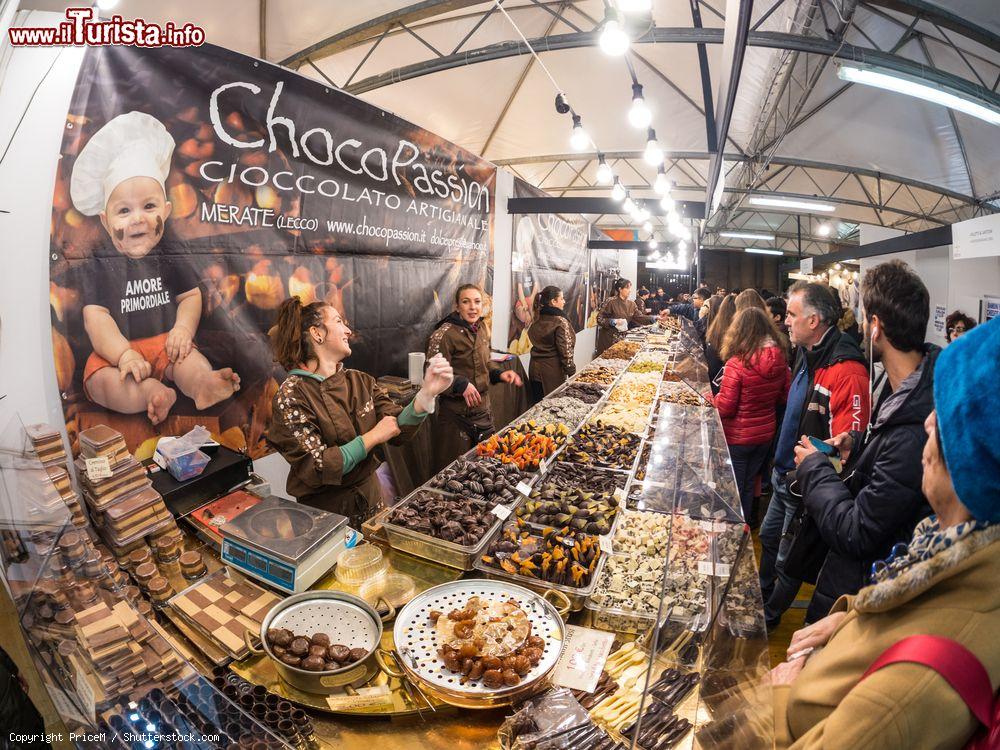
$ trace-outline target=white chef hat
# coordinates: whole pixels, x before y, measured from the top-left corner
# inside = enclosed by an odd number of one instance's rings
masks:
[[[175,142],[162,123],[150,115],[136,111],[116,116],[93,135],[75,161],[70,186],[71,198],[76,209],[85,216],[93,216],[105,210],[108,198],[116,187],[129,178],[141,176],[156,179],[164,190]]]

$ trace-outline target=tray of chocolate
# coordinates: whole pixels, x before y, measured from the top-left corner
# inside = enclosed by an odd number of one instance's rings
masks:
[[[165,527],[165,523],[173,518],[166,508],[161,496],[151,487],[145,487],[127,496],[107,509],[103,514],[101,524],[114,544],[119,547],[127,545],[146,535]]]
[[[506,705],[524,698],[543,688],[560,655],[564,631],[561,617],[554,607],[541,596],[528,589],[500,581],[469,579],[447,583],[425,590],[398,613],[393,632],[396,659],[409,679],[430,695],[450,704],[468,708],[487,708]]]
[[[557,488],[549,485],[534,488],[529,498],[517,507],[517,517],[536,529],[559,528],[567,527],[571,529],[597,535],[612,534],[619,514],[619,501],[613,492],[597,492],[580,488]]]
[[[583,403],[593,405],[602,399],[606,392],[606,388],[596,383],[590,383],[574,380],[559,390],[550,395],[568,398],[573,398],[583,402]]]
[[[605,556],[601,553],[598,536],[565,528],[536,532],[519,518],[507,525],[498,538],[493,541],[475,563],[475,568],[490,578],[509,580],[543,594],[553,589],[564,594],[569,601],[571,611],[579,611],[592,591],[604,563]]]
[[[623,494],[628,482],[629,475],[625,471],[613,469],[599,469],[571,463],[560,463],[556,462],[540,479],[535,481],[535,486],[544,489],[555,489],[559,490],[580,488],[597,493]]]
[[[584,425],[571,437],[567,446],[556,458],[556,462],[570,462],[585,465],[631,471],[636,460],[641,440],[639,436],[612,425],[607,425],[597,419]]]
[[[383,512],[378,519],[384,529],[388,543],[395,549],[460,570],[471,570],[475,561],[492,535],[496,532],[514,505],[520,501],[520,496],[512,490],[517,483],[498,466],[490,473],[477,474],[477,479],[445,479],[445,486],[461,485],[470,492],[455,493],[419,488],[395,506]],[[489,501],[478,490],[479,486],[486,490],[484,482],[490,482],[495,489]],[[497,485],[504,486],[504,490],[496,492]],[[446,468],[439,476],[448,476]]]
[[[25,432],[38,459],[45,468],[60,466],[66,466],[67,459],[60,431],[47,424],[37,423],[25,426]]]
[[[81,457],[75,461],[77,474],[81,481],[84,497],[89,505],[94,511],[103,512],[106,508],[132,493],[147,487],[152,487],[144,466],[130,456],[112,468],[112,476],[98,480],[91,480],[86,472],[86,463]]]
[[[241,659],[250,654],[243,637],[246,630],[259,632],[262,621],[272,607],[280,601],[280,597],[245,580],[237,581],[229,578],[224,570],[219,570],[169,599],[169,609],[182,617],[193,627],[214,642],[235,659]]]

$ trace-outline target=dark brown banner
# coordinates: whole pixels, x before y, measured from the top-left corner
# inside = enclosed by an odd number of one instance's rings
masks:
[[[405,375],[407,351],[422,351],[434,323],[450,311],[453,291],[464,282],[484,283],[492,248],[496,168],[449,142],[349,95],[264,62],[208,45],[195,49],[98,48],[86,52],[68,115],[54,195],[50,262],[53,335],[57,370],[70,435],[101,422],[122,431],[133,451],[157,436],[182,433],[202,423],[227,444],[261,456],[272,396],[285,373],[273,363],[267,336],[282,300],[296,294],[304,303],[324,299],[342,311],[354,333],[347,365],[371,373]]]

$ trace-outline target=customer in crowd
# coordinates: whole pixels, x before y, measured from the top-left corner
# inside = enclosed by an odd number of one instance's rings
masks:
[[[765,602],[765,619],[769,629],[776,626],[798,592],[801,581],[788,575],[783,568],[790,543],[785,534],[797,508],[787,488],[786,476],[794,467],[794,448],[802,434],[824,440],[850,430],[864,430],[868,424],[870,411],[867,368],[860,347],[836,328],[841,308],[823,285],[798,281],[790,290],[786,320],[791,336],[791,342],[798,347],[787,404],[776,445],[772,478],[772,497],[760,529],[762,552],[760,572],[762,596]]]
[[[596,342],[596,355],[598,356],[613,344],[624,338],[627,328],[651,324],[656,319],[640,312],[635,302],[628,298],[633,285],[628,279],[620,278],[614,282],[611,296],[602,304],[597,316],[598,332]],[[661,311],[660,315],[661,319],[666,319],[666,311]]]
[[[690,302],[680,302],[669,305],[667,308],[670,314],[688,318],[690,320],[696,322],[703,313],[701,312],[710,295],[709,290],[704,287],[699,287],[693,294]]]
[[[574,356],[576,335],[564,312],[565,300],[562,290],[557,285],[544,287],[534,300],[534,321],[527,331],[531,346],[529,368],[529,385],[534,402],[539,401],[554,390],[576,371]]]
[[[784,354],[774,337],[774,327],[766,313],[755,307],[747,307],[737,313],[725,335],[721,353],[726,362],[719,391],[713,400],[721,419],[731,458],[744,518],[748,523],[754,514],[752,506],[754,481],[765,464],[776,428],[776,407],[785,401],[790,383],[790,371]]]
[[[932,512],[921,492],[922,473],[918,466],[925,439],[924,422],[933,408],[933,371],[939,348],[923,342],[929,316],[929,293],[919,277],[899,260],[876,265],[865,275],[861,290],[865,319],[865,347],[871,363],[881,362],[884,369],[874,387],[871,423],[869,430],[842,432],[826,441],[836,447],[845,463],[842,480],[829,460],[805,439],[795,449],[797,490],[829,549],[805,621],[813,622],[824,617],[840,595],[856,593],[865,583],[873,561],[886,557],[895,543],[908,541],[916,524]]]
[[[28,695],[28,684],[15,663],[4,650],[0,647],[0,729],[3,733],[0,737],[0,748],[51,748],[50,744],[44,740],[45,734],[44,721]],[[27,739],[14,741],[15,735],[22,735]]]
[[[864,337],[851,308],[844,306],[842,314],[838,322],[838,329],[855,340],[859,345],[862,341]]]
[[[648,306],[650,295],[649,290],[641,286],[637,294],[636,303],[637,308],[641,314],[648,315],[646,314],[651,314]]]
[[[989,720],[1000,677],[1000,492],[1000,409],[983,408],[982,394],[996,390],[996,362],[1000,361],[1000,320],[992,320],[942,351],[934,367],[934,408],[925,425],[927,437],[922,454],[922,490],[935,514],[919,523],[907,548],[876,567],[872,583],[854,596],[840,597],[827,617],[793,635],[788,660],[771,671],[777,749],[816,750],[823,748],[863,748],[867,750],[964,749],[981,725],[977,715]],[[931,649],[922,638],[920,652],[865,674],[887,650],[912,636],[935,637]],[[975,714],[940,670],[955,669],[967,689],[982,687]]]
[[[946,317],[946,341],[949,343],[975,328],[977,324],[972,318],[957,310]]]
[[[763,311],[767,312],[767,307],[762,297],[754,289],[747,289],[740,292],[736,297],[735,301],[737,313],[738,312],[749,307],[754,307]]]
[[[724,338],[736,314],[735,295],[729,295],[722,298],[711,324],[707,329],[704,344],[704,352],[708,368],[708,377],[713,393],[717,393],[721,380],[721,373],[724,363],[721,354]]]
[[[787,304],[783,298],[775,296],[766,299],[765,303],[770,312],[773,320],[780,331],[787,335],[787,327],[785,324],[785,318],[787,310]]]

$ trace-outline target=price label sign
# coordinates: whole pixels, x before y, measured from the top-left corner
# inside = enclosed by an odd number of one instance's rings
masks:
[[[561,653],[553,672],[552,680],[554,684],[573,690],[581,690],[585,692],[593,692],[597,685],[615,637],[612,633],[567,624]]]
[[[621,501],[625,500],[626,497],[624,488],[616,487],[614,490],[614,497]]]
[[[527,482],[521,481],[516,486],[516,490],[521,494],[527,497],[530,496],[531,488]]]
[[[613,550],[612,539],[610,535],[602,535],[598,537],[599,543],[599,548],[602,554],[610,555],[613,554]]]
[[[491,512],[500,519],[505,520],[510,516],[512,511],[509,507],[502,505],[497,505],[493,507]]]
[[[105,456],[101,457],[85,459],[85,466],[87,475],[91,482],[95,482],[112,476],[109,458]]]

